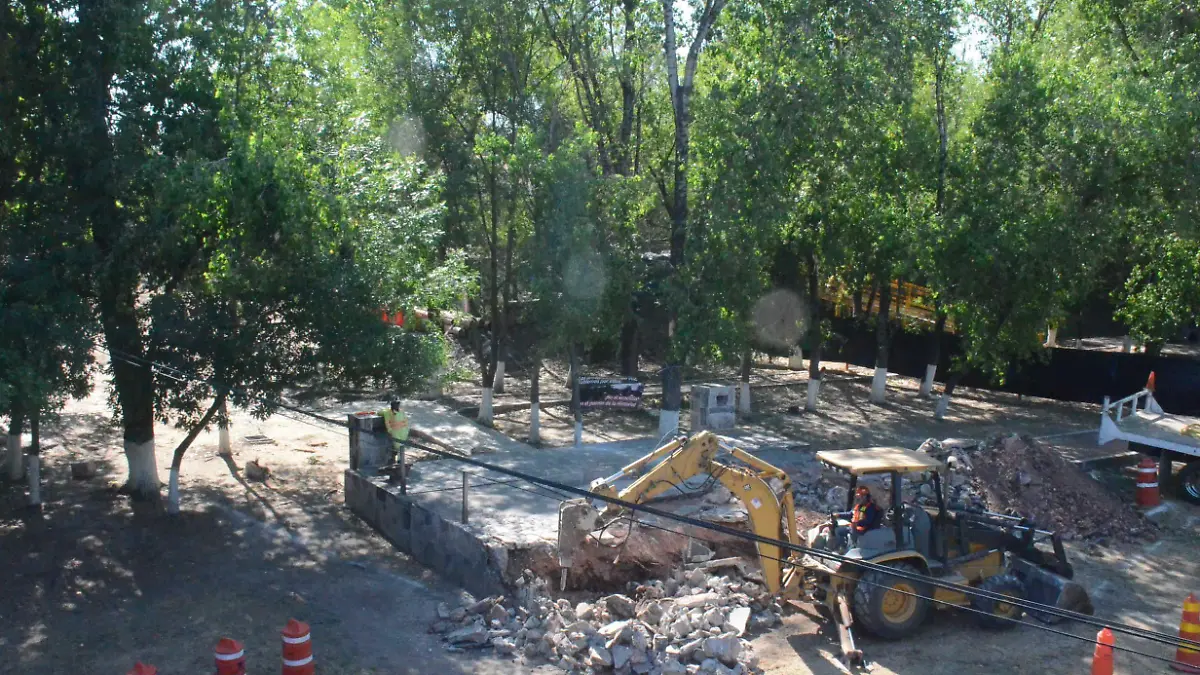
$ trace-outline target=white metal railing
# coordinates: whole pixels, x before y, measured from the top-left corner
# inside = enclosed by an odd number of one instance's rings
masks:
[[[1108,413],[1115,409],[1115,419],[1118,423],[1127,415],[1133,415],[1138,411],[1139,405],[1139,399],[1145,399],[1148,401],[1152,396],[1152,392],[1146,388],[1140,391],[1115,401],[1110,402],[1109,397],[1104,398],[1102,413]],[[1129,412],[1125,414],[1125,407],[1127,403],[1129,406]],[[1148,404],[1144,402],[1141,407],[1145,410]]]

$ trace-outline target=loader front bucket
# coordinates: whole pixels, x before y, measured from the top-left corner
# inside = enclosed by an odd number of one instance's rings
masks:
[[[1050,606],[1059,609],[1089,615],[1094,614],[1094,609],[1086,590],[1078,583],[1047,569],[1038,566],[1028,561],[1014,557],[1012,561],[1013,572],[1023,583],[1027,601]],[[1062,622],[1066,618],[1042,611],[1028,610],[1029,614],[1043,623],[1052,624]]]

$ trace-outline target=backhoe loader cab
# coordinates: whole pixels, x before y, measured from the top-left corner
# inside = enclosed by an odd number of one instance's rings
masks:
[[[896,639],[909,635],[921,625],[931,607],[973,607],[984,625],[999,628],[1013,625],[1023,612],[1019,607],[954,590],[952,586],[976,587],[996,593],[1087,613],[1092,611],[1086,592],[1069,578],[1073,575],[1060,539],[1053,533],[1039,530],[1029,521],[1007,515],[953,508],[945,502],[941,482],[942,463],[927,455],[900,448],[882,447],[816,453],[823,464],[849,476],[848,512],[858,483],[886,478],[890,485],[888,499],[879,505],[886,510],[882,526],[857,537],[846,549],[834,534],[839,525],[848,525],[838,514],[830,514],[830,521],[808,531],[806,539],[809,548],[845,555],[843,560],[831,560],[812,553],[801,556],[804,592],[837,618],[848,609],[856,623],[881,638]],[[904,502],[902,491],[904,475],[928,474],[932,477],[936,504],[932,508]],[[1053,551],[1044,551],[1035,545],[1049,539]],[[1055,617],[1035,614],[1035,618],[1050,621]],[[870,567],[855,565],[855,559],[869,563]]]

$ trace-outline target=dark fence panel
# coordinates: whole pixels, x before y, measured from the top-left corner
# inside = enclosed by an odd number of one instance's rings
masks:
[[[1156,372],[1156,398],[1167,412],[1186,415],[1200,415],[1200,360],[1175,357],[1069,349],[1051,349],[1046,362],[1027,362],[1014,367],[1007,375],[1005,386],[998,386],[990,379],[977,374],[970,374],[961,381],[963,386],[1003,391],[1058,400],[1100,403],[1106,395],[1116,399],[1138,391],[1145,383],[1150,372]],[[848,319],[831,319],[834,336],[825,353],[827,358],[869,368],[874,366],[876,352],[874,323],[863,323]],[[924,376],[932,337],[927,333],[895,332],[889,352],[889,372],[919,379]],[[946,334],[941,345],[938,379],[943,382],[948,372],[950,357],[958,351],[959,340],[957,336]]]

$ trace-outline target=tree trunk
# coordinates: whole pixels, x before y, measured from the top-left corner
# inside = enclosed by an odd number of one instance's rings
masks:
[[[639,365],[638,338],[638,325],[636,317],[630,316],[622,325],[620,337],[620,353],[619,357],[622,375],[629,377],[637,377]]]
[[[806,398],[805,411],[816,412],[820,386],[822,378],[821,365],[823,342],[819,293],[820,287],[819,261],[815,252],[809,252],[807,279],[809,302],[809,379]]]
[[[530,400],[531,404],[530,413],[530,420],[529,443],[536,446],[540,444],[540,373],[542,366],[542,361],[540,356],[535,356],[532,365],[532,370],[530,378]]]
[[[224,407],[227,395],[227,391],[221,390],[198,424],[194,426],[175,449],[169,472],[168,503],[167,510],[169,514],[178,514],[180,510],[179,481],[179,474],[182,462],[186,452],[195,439],[211,422],[214,416]]]
[[[232,457],[232,448],[230,436],[230,420],[228,410],[227,400],[222,402],[220,413],[218,451],[220,456],[227,457]]]
[[[939,141],[938,154],[938,172],[935,209],[939,217],[945,212],[946,190],[946,179],[948,163],[948,142],[947,121],[945,111],[944,81],[945,77],[946,57],[944,53],[934,57],[935,75],[935,96],[937,128]]]
[[[864,307],[863,307],[865,288],[859,288],[852,294],[853,310],[853,318],[860,320],[864,319]]]
[[[747,414],[752,413],[750,386],[750,381],[752,370],[753,357],[751,348],[747,347],[743,353],[741,360],[740,371],[740,388],[738,402],[738,408],[740,413]]]
[[[871,313],[874,309],[877,296],[879,289],[879,284],[874,282],[871,286],[864,313],[861,317],[864,321],[868,319]]]
[[[930,339],[930,345],[925,376],[920,389],[919,395],[926,398],[931,397],[937,369],[940,358],[940,349],[947,317],[944,312],[937,309],[934,329]]]
[[[113,377],[123,418],[123,438],[129,473],[123,492],[138,500],[155,500],[159,498],[160,482],[158,477],[154,437],[154,384],[153,373],[143,361],[142,340],[131,293],[113,293],[107,297],[102,297],[99,303],[101,314],[104,320],[106,340],[112,359]]]
[[[580,447],[582,443],[582,431],[583,423],[580,393],[580,382],[581,374],[580,369],[579,346],[573,340],[569,346],[569,385],[571,389],[571,410],[574,423],[574,447]]]
[[[489,252],[489,268],[490,284],[489,293],[492,333],[491,348],[483,364],[481,402],[477,422],[489,426],[493,424],[492,404],[493,390],[499,355],[502,348],[502,334],[503,330],[500,301],[498,239],[499,199],[495,166],[488,176],[490,200],[490,230],[488,238]]]
[[[29,506],[36,509],[40,509],[42,502],[40,487],[40,413],[35,410],[32,414],[30,420],[31,444],[28,462],[28,487],[29,493],[28,498]]]
[[[880,404],[885,401],[888,360],[890,341],[889,329],[891,296],[891,292],[889,280],[881,279],[879,284],[880,290],[879,311],[877,315],[876,333],[877,345],[877,353],[870,397],[871,402]]]
[[[937,404],[934,416],[936,420],[943,420],[947,411],[951,396],[957,385],[965,374],[954,369],[947,381],[942,394]]]
[[[617,155],[617,172],[623,175],[628,175],[633,165],[633,154],[631,144],[636,108],[636,90],[634,82],[634,56],[635,52],[634,37],[636,29],[636,11],[640,0],[623,0],[622,9],[624,21],[624,42],[621,55],[622,65],[618,76],[622,97],[622,114],[616,151]]]
[[[7,476],[10,481],[16,482],[24,479],[24,459],[21,441],[24,413],[14,405],[10,411],[10,422],[7,439]]]

